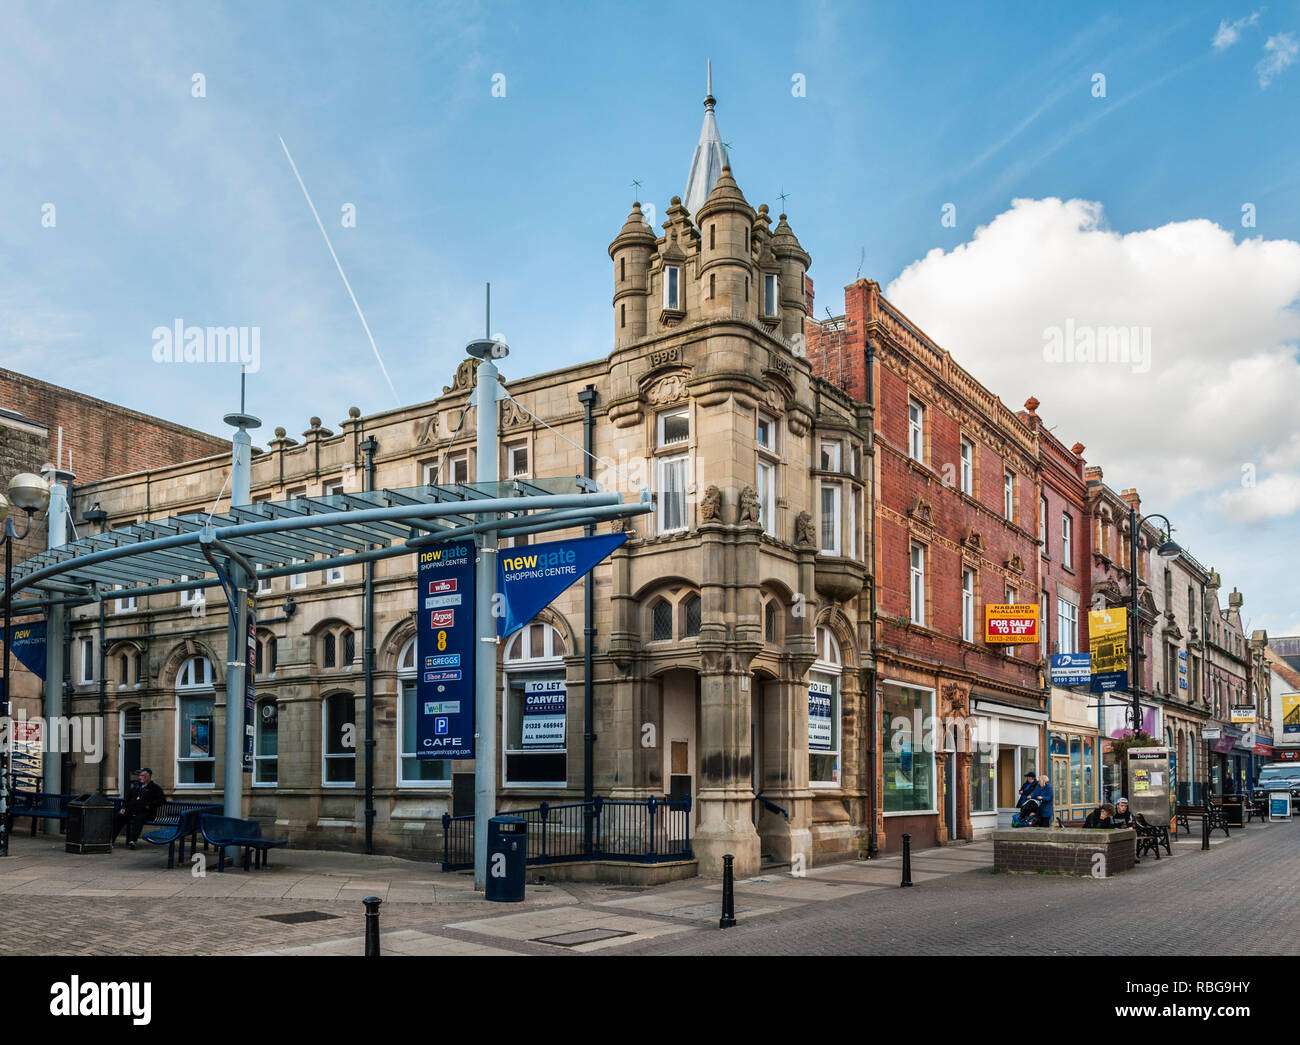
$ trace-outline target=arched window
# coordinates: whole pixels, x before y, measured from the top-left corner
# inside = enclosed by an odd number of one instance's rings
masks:
[[[278,706],[274,697],[258,701],[256,709],[253,778],[253,786],[274,786],[278,781]]]
[[[809,781],[811,786],[839,788],[840,784],[839,768],[842,660],[839,645],[828,627],[818,627],[815,633],[817,659],[812,666],[809,675],[808,703],[809,717]]]
[[[398,786],[419,787],[447,787],[451,776],[451,761],[444,759],[418,759],[419,712],[417,670],[417,641],[412,637],[402,649],[397,660],[398,685],[401,697],[398,709],[398,735],[400,739],[400,755],[398,759]]]
[[[563,660],[566,650],[563,634],[549,624],[534,622],[514,636],[507,646],[504,659],[503,684],[505,695],[504,752],[504,786],[565,787],[567,782],[567,690]]]
[[[683,614],[684,636],[689,637],[696,637],[700,634],[702,611],[701,599],[699,595],[691,595],[684,601]]]
[[[278,658],[278,639],[269,632],[263,632],[258,635],[255,654],[255,676],[264,676],[274,677],[277,668]]]
[[[356,773],[356,749],[358,742],[356,722],[356,697],[350,693],[338,693],[325,698],[323,703],[322,726],[323,730],[322,747],[322,783],[328,787],[355,787]]]
[[[320,634],[320,664],[323,669],[332,670],[346,670],[352,668],[355,658],[355,632],[344,624],[324,629]]]
[[[215,761],[214,752],[215,730],[213,675],[211,662],[204,656],[193,656],[186,659],[178,672],[175,684],[177,707],[176,757],[176,788],[210,788],[215,781]]]
[[[130,671],[131,663],[129,653],[123,652],[118,655],[119,669],[119,688],[124,688],[130,684]]]
[[[672,622],[672,608],[668,600],[661,597],[653,603],[651,610],[651,641],[666,641],[673,639]]]
[[[766,601],[764,608],[764,642],[775,645],[778,641],[778,615],[776,599]]]

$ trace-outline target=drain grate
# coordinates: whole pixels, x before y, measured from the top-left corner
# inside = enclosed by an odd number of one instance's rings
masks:
[[[531,942],[541,943],[564,947],[573,947],[583,944],[627,936],[636,935],[633,932],[596,928],[568,932],[547,937],[535,938]]]
[[[256,916],[262,919],[287,924],[297,924],[318,921],[336,919],[341,916],[313,910],[283,914]]]

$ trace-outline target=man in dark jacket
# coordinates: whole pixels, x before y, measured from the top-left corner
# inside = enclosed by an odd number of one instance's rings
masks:
[[[152,820],[158,809],[167,801],[165,793],[152,779],[151,768],[141,768],[138,775],[139,783],[131,788],[125,801],[123,810],[116,815],[114,823],[114,843],[124,826],[127,830],[127,848],[135,850],[136,842],[145,824]]]
[[[1025,780],[1020,789],[1019,796],[1016,806],[1018,810],[1022,807],[1026,799],[1030,797],[1037,786],[1036,774],[1032,770],[1025,773]]]
[[[1121,797],[1116,802],[1114,814],[1112,818],[1112,826],[1123,828],[1130,828],[1134,826],[1134,822],[1133,815],[1126,797]]]
[[[1089,829],[1099,828],[1106,829],[1117,826],[1113,818],[1115,808],[1108,801],[1092,811],[1084,821],[1083,827]]]

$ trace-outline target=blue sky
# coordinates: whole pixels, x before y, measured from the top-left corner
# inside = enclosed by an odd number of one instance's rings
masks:
[[[1300,450],[1284,403],[1256,410],[1251,387],[1293,388],[1299,284],[1293,250],[1300,238],[1300,3],[1291,2],[1251,5],[605,4],[4,4],[0,22],[0,364],[215,433],[236,401],[238,376],[200,366],[154,364],[151,331],[175,323],[261,327],[262,372],[249,378],[249,410],[296,435],[314,414],[333,426],[353,404],[369,414],[395,402],[278,140],[283,137],[312,196],[404,404],[433,398],[482,328],[482,283],[493,282],[494,328],[512,343],[509,371],[520,375],[606,354],[611,344],[611,270],[606,250],[638,193],[660,213],[683,185],[702,116],[705,58],[713,58],[719,124],[740,186],[755,205],[786,193],[791,224],[812,256],[819,315],[842,310],[840,288],[858,273],[880,281],[907,311],[1013,407],[1035,393],[1067,444],[1080,439],[1116,488],[1135,485],[1186,526],[1189,546],[1244,589],[1254,626],[1300,633],[1300,607],[1277,578],[1278,561],[1295,571],[1294,535],[1300,514]],[[1142,380],[1105,373],[1092,386],[1060,371],[998,366],[1009,339],[1036,353],[1043,309],[1015,318],[1027,278],[1050,267],[1066,275],[1089,244],[1109,251],[1079,282],[1129,264],[1141,293],[1121,321],[1154,327],[1158,361]],[[1226,272],[1215,311],[1262,313],[1258,324],[1213,331],[1214,314],[1180,329],[1180,292],[1181,278],[1141,283],[1151,270],[1177,274],[1184,263],[1199,274]],[[1048,307],[1046,313],[1086,321],[1101,292]],[[1217,441],[1197,443],[1196,410],[1210,402]],[[978,284],[960,309],[952,301],[955,278]],[[1043,201],[1089,201],[1091,217]],[[1255,468],[1259,487],[1237,489],[1244,464]],[[343,205],[356,206],[356,228],[340,226]],[[55,227],[42,227],[44,204],[55,204]],[[1260,534],[1276,560],[1259,565]],[[955,227],[940,223],[945,203],[954,205]],[[194,74],[203,74],[205,97],[192,97]]]

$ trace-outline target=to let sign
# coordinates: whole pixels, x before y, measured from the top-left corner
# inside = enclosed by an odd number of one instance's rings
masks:
[[[986,623],[985,642],[992,644],[1015,644],[1036,643],[1038,639],[1038,606],[1031,604],[987,604],[986,609]]]

